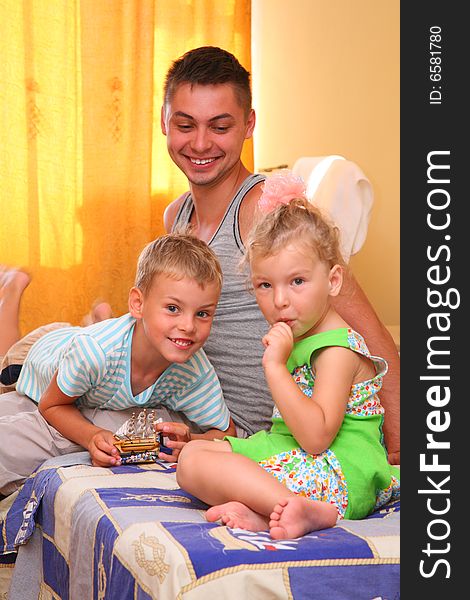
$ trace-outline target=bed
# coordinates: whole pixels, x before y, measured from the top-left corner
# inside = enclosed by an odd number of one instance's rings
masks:
[[[265,532],[253,533],[206,522],[204,518],[205,505],[179,488],[175,476],[175,466],[167,463],[129,465],[112,468],[97,468],[90,465],[88,452],[81,452],[47,461],[32,475],[15,495],[1,502],[2,553],[3,595],[11,600],[61,599],[80,600],[87,598],[118,600],[177,599],[192,600],[258,598],[306,600],[311,598],[332,600],[371,599],[392,600],[399,597],[399,501],[392,502],[382,510],[361,521],[343,521],[333,528],[312,533],[301,538],[276,542]]]

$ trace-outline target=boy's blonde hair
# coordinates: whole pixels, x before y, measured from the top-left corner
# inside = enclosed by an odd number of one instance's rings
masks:
[[[216,283],[220,290],[222,286],[222,271],[218,260],[215,254],[206,243],[187,232],[177,232],[160,236],[145,246],[138,259],[135,284],[144,294],[148,293],[156,275],[163,274],[179,279],[186,277],[194,280],[202,287],[211,283]]]
[[[288,204],[280,204],[271,212],[262,216],[252,229],[247,239],[245,261],[250,265],[255,258],[271,256],[291,243],[301,243],[317,255],[319,259],[331,268],[336,264],[345,266],[340,250],[339,229],[315,206],[303,198],[291,200]]]

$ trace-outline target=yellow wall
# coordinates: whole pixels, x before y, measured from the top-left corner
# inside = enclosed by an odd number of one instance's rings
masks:
[[[258,118],[254,137],[255,169],[283,164],[291,166],[299,156],[317,156],[339,154],[357,163],[371,182],[374,193],[374,202],[367,240],[361,250],[351,260],[352,269],[383,322],[388,325],[399,325],[399,37],[399,0],[288,0],[252,0],[252,68],[254,103]]]

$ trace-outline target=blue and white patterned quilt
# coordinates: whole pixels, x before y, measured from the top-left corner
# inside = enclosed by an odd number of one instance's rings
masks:
[[[34,598],[113,600],[183,599],[196,600],[258,598],[306,600],[312,598],[334,600],[374,599],[393,600],[399,599],[399,501],[361,521],[342,521],[333,528],[312,533],[301,538],[279,542],[271,540],[267,532],[253,533],[206,522],[204,516],[205,505],[179,488],[175,476],[175,466],[163,463],[105,468],[90,467],[88,453],[77,453],[66,458],[49,460],[29,478],[1,522],[3,562],[8,562],[17,551],[16,565],[11,579],[10,600],[27,600]]]

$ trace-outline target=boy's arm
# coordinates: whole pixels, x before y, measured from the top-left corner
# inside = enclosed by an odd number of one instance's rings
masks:
[[[231,416],[228,428],[224,431],[213,428],[208,430],[203,433],[191,433],[189,426],[183,423],[175,422],[164,422],[156,424],[156,430],[161,432],[169,439],[166,445],[173,450],[171,455],[160,453],[159,458],[173,462],[177,461],[179,454],[186,443],[192,440],[205,439],[211,441],[215,439],[222,439],[226,436],[236,436],[236,428]]]
[[[383,380],[383,385],[379,396],[385,411],[383,429],[389,463],[394,464],[400,464],[400,358],[391,334],[381,322],[363,291],[351,273],[345,276],[341,292],[334,300],[335,308],[341,316],[349,325],[363,336],[372,355],[377,355],[382,357],[387,361],[389,369]]]
[[[236,427],[233,421],[232,417],[230,417],[229,425],[227,429],[223,431],[219,429],[213,428],[208,430],[203,433],[190,433],[190,440],[202,439],[211,440],[218,439],[222,439],[226,436],[232,436],[237,437]]]
[[[113,443],[113,432],[99,428],[83,417],[75,404],[76,397],[67,396],[61,391],[57,383],[57,371],[41,398],[38,407],[39,411],[47,422],[66,438],[89,450],[93,466],[111,466],[119,463],[119,453]]]

